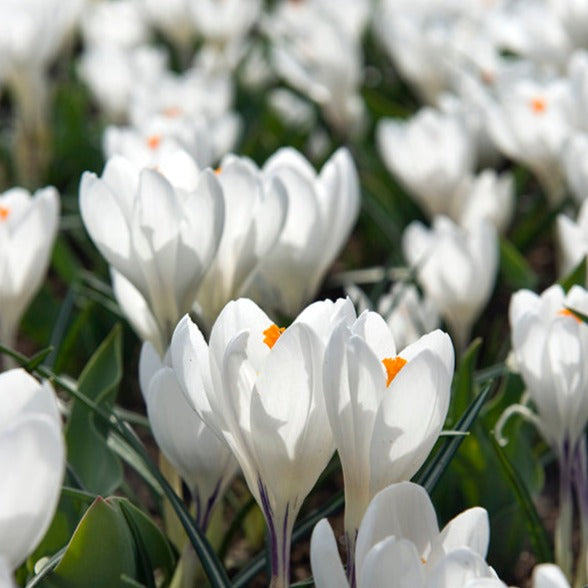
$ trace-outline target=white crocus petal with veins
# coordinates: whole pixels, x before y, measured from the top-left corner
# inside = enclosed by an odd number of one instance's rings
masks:
[[[556,564],[540,564],[535,566],[532,577],[532,584],[533,588],[570,588],[570,584],[561,569]]]
[[[210,327],[227,302],[238,297],[246,287],[259,263],[271,250],[279,239],[285,222],[288,204],[286,191],[279,178],[265,178],[253,162],[247,159],[229,155],[222,160],[217,172],[217,177],[221,185],[225,202],[225,222],[219,248],[199,290],[197,298],[198,310]]]
[[[61,429],[61,423],[52,387],[47,383],[41,384],[21,369],[0,373],[0,462],[5,472],[9,472],[0,488],[0,557],[4,558],[11,569],[17,568],[39,543],[49,526],[58,503],[65,467],[65,446]],[[30,484],[33,477],[36,483]]]
[[[42,284],[49,264],[53,243],[57,234],[59,218],[59,196],[55,188],[49,187],[36,191],[33,195],[21,188],[14,188],[0,194],[0,341],[12,347],[18,325],[23,314]]]
[[[159,338],[152,341],[161,352],[165,349],[174,327],[181,316],[191,308],[204,274],[211,262],[220,241],[224,219],[224,206],[220,185],[211,171],[198,172],[193,162],[187,171],[180,171],[170,160],[163,167],[166,176],[147,168],[140,172],[128,161],[116,156],[108,161],[101,179],[87,172],[82,176],[80,191],[80,208],[84,223],[92,239],[107,261],[140,292],[158,326]],[[181,152],[174,156],[186,161]]]
[[[189,487],[196,509],[196,520],[202,529],[206,529],[212,510],[236,472],[238,467],[227,444],[201,420],[188,401],[181,389],[173,369],[167,365],[168,359],[164,364],[150,343],[145,343],[142,349],[139,368],[141,386],[147,406],[147,411],[151,427],[157,443]]]

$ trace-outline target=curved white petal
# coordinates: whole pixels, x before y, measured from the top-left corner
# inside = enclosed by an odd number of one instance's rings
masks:
[[[326,519],[321,519],[314,527],[311,538],[310,551],[310,559],[314,583],[317,588],[342,588],[348,586],[344,569],[339,554],[336,540],[331,527]]]

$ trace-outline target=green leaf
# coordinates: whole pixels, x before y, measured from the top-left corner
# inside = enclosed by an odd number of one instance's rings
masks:
[[[143,572],[139,574],[140,579],[149,574],[153,577],[153,570],[160,570],[166,579],[172,577],[176,562],[176,558],[169,542],[163,533],[148,516],[126,499],[117,497],[109,499],[112,504],[118,505],[126,519],[134,539]],[[147,587],[150,584],[146,582]]]
[[[487,436],[505,475],[510,482],[518,504],[525,515],[525,520],[535,555],[539,563],[553,561],[553,557],[547,533],[539,516],[529,493],[524,483],[517,472],[513,467],[511,463],[503,449],[499,444],[493,434],[488,434]]]
[[[120,578],[124,574],[135,578],[136,566],[133,539],[124,517],[119,508],[108,501],[98,497],[86,512],[73,535],[61,560],[54,570],[40,586],[46,588],[100,588],[120,585]]]
[[[446,438],[438,452],[434,456],[417,475],[415,481],[425,487],[428,492],[431,493],[464,439],[464,436],[459,435]],[[492,384],[488,383],[476,397],[461,417],[455,429],[456,431],[465,432],[469,430],[477,417],[486,400]]]
[[[447,421],[446,426],[452,426],[458,421],[458,416],[464,413],[476,392],[477,386],[475,379],[475,369],[482,342],[482,338],[476,338],[471,342],[469,346],[463,354],[454,378],[452,388],[452,398]]]
[[[500,237],[500,273],[505,282],[511,289],[516,290],[524,288],[534,289],[538,282],[538,278],[536,274],[522,255],[505,237]]]
[[[75,399],[66,432],[68,459],[87,490],[99,494],[111,494],[123,481],[123,472],[120,460],[106,444],[107,432],[103,424],[98,425],[92,410]],[[99,406],[108,409],[113,405],[122,375],[122,344],[121,327],[117,324],[91,358],[80,376],[78,387],[79,392]]]
[[[587,256],[584,256],[581,260],[572,270],[568,275],[562,278],[557,282],[561,285],[565,292],[568,292],[570,288],[574,285],[579,285],[585,287],[587,274],[586,268],[587,264]]]

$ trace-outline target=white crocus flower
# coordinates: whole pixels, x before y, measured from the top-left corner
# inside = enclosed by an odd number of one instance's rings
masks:
[[[500,174],[488,168],[476,176],[470,175],[463,179],[455,193],[451,203],[452,218],[463,226],[471,226],[482,220],[486,220],[496,227],[498,232],[504,233],[508,227],[514,213],[515,203],[514,177],[507,172]]]
[[[379,123],[377,130],[377,141],[380,154],[387,167],[428,215],[432,217],[437,214],[448,214],[451,209],[451,201],[460,183],[465,176],[473,172],[475,148],[473,138],[468,129],[463,118],[457,113],[444,113],[431,108],[423,108],[412,118],[407,121],[385,119]]]
[[[106,45],[129,49],[147,42],[149,37],[149,28],[145,16],[144,3],[137,0],[117,0],[110,2],[94,2],[89,4],[83,14],[80,22],[82,35],[85,45]]]
[[[571,588],[570,584],[560,568],[556,565],[547,563],[536,565],[533,570],[532,581],[532,588]]]
[[[186,51],[188,55],[196,34],[196,27],[191,17],[191,5],[195,3],[188,0],[169,0],[163,3],[158,0],[143,0],[144,9],[155,28],[159,29],[169,40],[177,46],[180,51]]]
[[[502,152],[509,157],[526,165],[534,172],[544,188],[551,204],[555,205],[560,202],[564,194],[563,190],[564,180],[560,154],[564,143],[572,128],[574,108],[570,85],[567,80],[558,79],[542,83],[529,78],[518,78],[512,79],[499,79],[494,86],[496,99],[486,104],[486,119],[488,132]]]
[[[322,109],[326,118],[340,134],[349,135],[361,131],[363,125],[364,107],[359,91],[362,73],[361,64],[361,49],[356,39],[349,34],[340,21],[332,15],[333,11],[343,12],[344,8],[339,5],[329,10],[324,7],[326,3],[285,1],[279,4],[273,14],[266,19],[265,30],[271,41],[271,55],[275,69],[290,84],[318,104]]]
[[[302,306],[314,297],[327,271],[338,255],[350,233],[359,213],[360,195],[357,172],[348,149],[341,148],[329,159],[318,175],[305,158],[294,149],[286,148],[280,150],[268,160],[263,168],[264,175],[269,179],[278,178],[286,189],[288,197],[288,210],[284,228],[274,247],[263,259],[251,284],[245,293],[266,308],[275,309],[289,316],[295,316]]]
[[[588,418],[588,371],[585,359],[588,354],[588,326],[568,309],[573,309],[588,315],[588,291],[574,285],[566,295],[560,285],[553,285],[539,296],[529,290],[521,290],[512,296],[509,311],[514,355],[529,396],[536,408],[536,413],[524,405],[513,405],[503,415],[501,422],[517,411],[533,422],[545,439],[552,447],[559,462],[560,490],[560,507],[555,533],[555,561],[570,578],[572,567],[572,536],[573,506],[572,487],[576,491],[581,517],[582,534],[581,559],[578,569],[579,579],[585,577],[586,567],[585,555],[588,551],[588,515],[584,499],[588,484],[585,467],[586,446],[584,432]]]
[[[205,272],[210,264],[220,241],[224,219],[224,206],[221,189],[215,176],[210,170],[199,171],[187,155],[181,153],[161,168],[172,181],[152,169],[138,170],[122,157],[113,157],[107,163],[101,178],[87,171],[82,177],[80,188],[80,207],[82,219],[93,241],[111,266],[126,278],[144,299],[158,328],[158,337],[151,342],[161,351],[166,348],[174,328],[181,316],[190,310]]]
[[[186,316],[179,324],[172,339],[171,350],[173,367],[186,393],[205,422],[227,441],[241,467],[250,490],[264,514],[269,531],[273,579],[272,587],[288,586],[290,538],[294,522],[302,503],[335,450],[324,404],[322,377],[322,364],[326,340],[339,320],[352,320],[354,313],[351,302],[347,300],[317,302],[306,308],[290,327],[281,330],[252,300],[240,299],[227,304],[213,326],[208,346],[198,328]]]
[[[285,223],[288,206],[288,195],[279,177],[266,177],[253,162],[245,158],[229,155],[223,159],[216,173],[223,192],[225,207],[225,219],[223,231],[218,250],[198,292],[196,307],[197,311],[209,329],[226,303],[240,296],[246,288],[259,264],[272,251],[279,239]]]
[[[351,326],[342,323],[334,331],[325,351],[324,377],[325,399],[329,420],[342,466],[345,491],[345,529],[349,558],[353,556],[356,533],[367,506],[376,493],[392,483],[410,479],[422,465],[440,434],[448,410],[454,365],[454,350],[449,336],[438,330],[424,336],[401,351],[397,351],[393,337],[385,321],[378,313],[365,311]]]
[[[537,425],[547,441],[560,453],[567,444],[572,446],[578,441],[588,420],[588,372],[584,359],[588,353],[588,326],[566,309],[571,308],[588,315],[588,292],[579,286],[573,286],[566,296],[560,285],[553,285],[539,296],[528,290],[521,290],[513,295],[510,303],[509,316],[512,332],[512,343],[517,365],[538,412]]]
[[[463,350],[468,341],[472,326],[489,299],[494,286],[498,265],[498,243],[496,229],[486,221],[481,221],[467,228],[459,227],[446,217],[435,217],[432,228],[428,229],[419,222],[415,221],[406,228],[402,240],[403,252],[410,265],[416,269],[417,279],[427,295],[435,304],[444,318],[451,332],[457,349]]]
[[[188,486],[195,505],[197,523],[203,530],[207,528],[213,509],[239,468],[228,445],[202,421],[187,400],[171,367],[171,360],[168,353],[163,361],[149,342],[143,344],[139,365],[140,386],[146,403],[149,421],[157,444]]]
[[[57,234],[59,217],[59,196],[54,187],[47,187],[32,194],[21,188],[14,188],[0,194],[0,342],[9,346],[13,344],[19,322],[26,309],[42,284],[49,264],[53,243]]]
[[[0,374],[0,463],[3,473],[3,481],[0,487],[0,560],[4,560],[9,570],[15,570],[37,546],[47,531],[58,504],[65,467],[65,445],[55,395],[49,383],[40,384],[22,369],[14,369]]]
[[[504,587],[494,572],[484,561],[489,541],[489,525],[486,511],[478,507],[468,509],[453,519],[440,532],[434,508],[424,488],[409,482],[402,482],[386,487],[372,499],[359,528],[355,558],[356,584],[347,584],[333,532],[326,519],[322,519],[315,527],[311,539],[311,564],[316,588],[339,588],[350,585],[365,588],[471,588],[478,585],[475,580],[492,580],[493,583],[479,585]]]
[[[585,200],[578,212],[577,219],[575,222],[567,216],[563,214],[559,214],[556,219],[556,223],[557,239],[559,247],[559,265],[560,275],[564,276],[573,270],[580,261],[588,252],[588,200]]]
[[[113,45],[100,44],[86,48],[78,61],[77,67],[78,75],[89,88],[95,100],[110,120],[118,122],[126,121],[129,111],[131,96],[140,88],[145,88],[144,92],[148,92],[147,88],[152,89],[157,85],[166,67],[167,55],[162,49],[148,46],[141,46],[128,49]]]

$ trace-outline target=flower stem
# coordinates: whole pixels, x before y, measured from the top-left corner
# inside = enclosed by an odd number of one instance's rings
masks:
[[[560,510],[556,525],[555,536],[555,556],[556,562],[567,577],[571,579],[572,573],[572,519],[573,511],[572,488],[572,452],[568,441],[565,441],[558,456],[559,460],[559,490]]]
[[[583,587],[588,580],[588,473],[588,453],[586,445],[586,438],[582,436],[577,445],[574,454],[574,460],[573,481],[576,498],[580,513],[581,535],[581,545],[578,560],[574,585]]]
[[[270,554],[271,570],[271,575],[270,588],[287,588],[290,584],[290,554],[293,525],[296,516],[296,512],[290,512],[289,504],[286,504],[283,514],[276,513],[271,504],[266,489],[259,480],[259,488],[261,501],[261,505],[268,529],[268,538]]]

